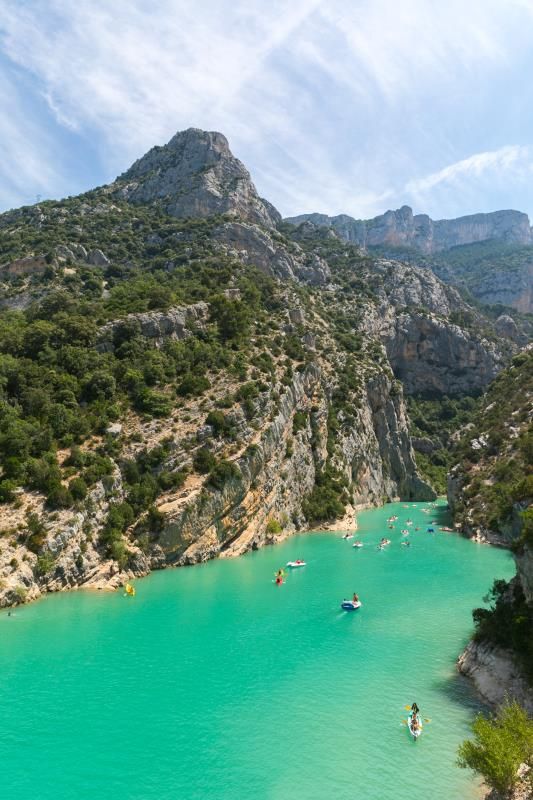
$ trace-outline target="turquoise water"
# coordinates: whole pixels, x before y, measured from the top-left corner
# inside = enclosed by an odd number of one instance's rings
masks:
[[[478,707],[467,683],[455,674],[454,661],[471,630],[471,613],[496,577],[509,577],[514,571],[509,554],[444,533],[426,534],[429,519],[445,519],[398,504],[361,514],[358,535],[366,544],[359,551],[335,534],[308,534],[236,559],[154,574],[138,583],[135,599],[116,594],[80,592],[54,596],[0,618],[0,797],[10,800],[115,800],[282,800],[451,800],[476,796],[476,783],[454,765],[457,744],[468,734],[468,722]],[[413,742],[401,723],[404,705],[415,700],[430,720],[418,742]],[[400,524],[389,533],[384,519],[392,513],[421,522],[422,530],[411,533],[412,547],[401,547]],[[291,558],[305,558],[307,566],[290,574],[281,588],[272,584],[274,570]],[[357,613],[340,612],[339,601],[358,590],[364,605]],[[392,546],[380,553],[375,545],[384,533],[390,535]]]

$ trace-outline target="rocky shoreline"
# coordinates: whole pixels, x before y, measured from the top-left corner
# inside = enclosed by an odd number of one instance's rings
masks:
[[[533,715],[533,691],[515,661],[511,652],[503,650],[488,643],[471,640],[460,656],[457,663],[459,672],[472,680],[477,691],[486,703],[494,707],[500,705],[507,699],[517,700],[529,713]]]

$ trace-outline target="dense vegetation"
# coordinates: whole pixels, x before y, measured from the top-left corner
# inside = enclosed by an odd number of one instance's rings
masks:
[[[223,219],[177,221],[148,207],[133,207],[119,201],[110,201],[101,190],[60,203],[50,202],[0,216],[0,251],[3,259],[19,258],[32,253],[45,257],[27,272],[2,272],[5,301],[23,309],[0,311],[0,502],[18,507],[21,489],[44,495],[48,519],[60,510],[87,505],[91,488],[101,480],[110,499],[109,514],[98,538],[110,556],[123,565],[129,556],[122,535],[136,521],[135,534],[142,547],[163,524],[154,504],[159,494],[180,487],[187,472],[171,465],[176,411],[192,402],[205,407],[205,425],[211,427],[216,440],[235,441],[236,433],[224,410],[239,403],[249,420],[255,416],[259,394],[267,389],[275,368],[275,360],[286,358],[289,371],[295,358],[306,359],[298,340],[280,336],[274,317],[282,305],[279,286],[264,274],[214,250],[211,232]],[[208,303],[208,318],[186,341],[166,340],[159,346],[141,334],[140,320],[125,315],[159,311],[200,301]],[[192,468],[208,476],[207,485],[216,490],[233,475],[234,465],[204,447],[194,456]],[[41,574],[52,568],[50,553],[42,552],[46,527],[38,513],[30,513],[17,538],[40,557],[38,570]],[[167,419],[168,439],[151,448],[144,447],[140,427],[150,420]],[[102,352],[98,345],[101,326],[110,320],[127,318],[114,329],[111,346]],[[95,266],[75,249],[78,244],[106,252],[101,266]],[[126,493],[122,500],[113,500],[117,467]],[[220,382],[238,387],[234,393],[212,392]],[[128,430],[117,436],[110,425],[126,421]]]
[[[434,488],[438,494],[446,494],[447,474],[455,462],[456,457],[452,450],[454,437],[460,429],[471,422],[477,408],[479,400],[471,396],[465,396],[458,398],[445,397],[430,399],[411,397],[407,399],[411,435],[415,441],[416,463],[421,474]],[[430,452],[423,452],[424,444]],[[417,439],[423,439],[421,443],[417,444]]]
[[[490,530],[500,532],[507,536],[512,535],[513,515],[519,510],[526,510],[533,498],[533,349],[518,354],[513,360],[511,367],[500,374],[491,385],[470,425],[453,451],[453,459],[461,465],[463,488],[457,507],[457,515],[472,527],[482,524]]]
[[[533,720],[529,719],[525,711],[516,703],[511,703],[501,707],[496,715],[490,718],[478,715],[472,725],[473,740],[465,740],[459,748],[459,767],[471,769],[480,775],[489,787],[496,790],[503,797],[508,797],[513,788],[519,783],[519,767],[523,764],[533,768]],[[529,782],[530,791],[533,788],[533,769],[524,779]]]

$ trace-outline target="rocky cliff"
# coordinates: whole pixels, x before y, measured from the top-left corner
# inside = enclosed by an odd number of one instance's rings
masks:
[[[333,231],[342,239],[366,249],[378,248],[431,270],[443,280],[468,292],[481,303],[491,305],[500,304],[524,313],[533,312],[533,235],[528,216],[521,212],[508,210],[472,215],[450,220],[433,220],[427,215],[414,215],[410,207],[404,206],[398,210],[390,211],[371,220],[356,220],[344,214],[333,217],[321,214],[307,214],[289,218],[285,221],[295,225],[309,223]]]
[[[341,237],[364,248],[373,247],[412,248],[424,254],[438,253],[458,246],[491,240],[501,241],[510,244],[528,245],[533,243],[533,236],[528,216],[522,212],[507,210],[470,215],[450,220],[433,220],[426,214],[414,215],[410,206],[403,206],[399,209],[389,211],[370,220],[357,220],[343,214],[332,217],[321,214],[307,214],[286,218],[287,222],[297,225],[308,220],[316,225],[331,227]]]
[[[271,229],[281,218],[273,206],[259,197],[246,168],[231,152],[226,138],[219,132],[207,132],[192,128],[178,133],[165,146],[156,146],[136,162],[111,185],[110,189],[116,195],[133,203],[159,203],[167,214],[178,217],[198,218],[227,213]]]
[[[515,697],[531,711],[533,707],[533,662],[530,645],[533,638],[533,561],[531,545],[533,530],[531,507],[533,500],[533,368],[533,350],[528,348],[513,359],[512,365],[500,374],[489,388],[477,416],[463,433],[455,448],[456,464],[448,478],[448,499],[457,525],[464,534],[478,540],[512,548],[518,573],[510,583],[496,582],[492,591],[491,609],[479,609],[474,612],[476,636],[459,660],[459,669],[474,679],[479,690],[490,703],[500,703],[506,694]]]
[[[516,700],[526,709],[529,714],[533,714],[533,690],[525,678],[523,672],[517,664],[512,652],[503,649],[486,642],[471,641],[458,659],[458,670],[473,681],[479,693],[487,703],[493,706],[498,706],[511,698]]]

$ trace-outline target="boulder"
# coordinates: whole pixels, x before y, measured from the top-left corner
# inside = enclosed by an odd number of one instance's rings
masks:
[[[110,261],[105,254],[101,250],[97,248],[90,251],[87,256],[87,263],[88,263],[94,266],[108,266],[110,263]]]

